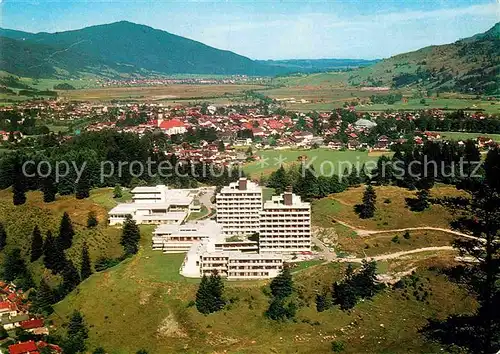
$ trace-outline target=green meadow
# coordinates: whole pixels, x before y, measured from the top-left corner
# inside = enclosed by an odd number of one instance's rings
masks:
[[[299,163],[301,158],[304,158],[306,162],[311,164],[317,172],[325,175],[342,173],[345,168],[351,164],[361,167],[365,163],[370,162],[374,164],[381,154],[374,154],[364,151],[339,151],[323,148],[307,150],[289,149],[291,150],[261,150],[256,153],[260,159],[247,164],[243,167],[243,171],[252,178],[257,178],[268,175],[281,166],[281,165],[288,166]]]

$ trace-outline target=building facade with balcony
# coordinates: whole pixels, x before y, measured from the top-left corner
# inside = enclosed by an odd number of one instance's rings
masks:
[[[262,208],[262,188],[257,184],[244,178],[242,178],[235,182],[229,184],[231,185],[223,187],[216,197],[217,217],[217,222],[221,224],[223,234],[228,235],[241,235],[248,236],[259,232],[259,215]]]
[[[260,213],[259,252],[276,252],[291,253],[311,251],[311,208],[310,203],[303,202],[299,196],[290,192],[286,192],[279,196],[273,196],[271,200],[265,202]]]

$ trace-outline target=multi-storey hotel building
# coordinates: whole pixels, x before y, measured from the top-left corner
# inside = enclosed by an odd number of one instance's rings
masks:
[[[223,234],[228,235],[244,235],[248,236],[259,232],[259,214],[262,209],[262,188],[254,182],[249,181],[245,178],[241,178],[239,181],[232,183],[228,186],[223,187],[216,197],[217,217],[217,222],[221,224]]]
[[[291,253],[311,250],[311,210],[310,203],[303,202],[300,197],[290,192],[286,192],[279,196],[273,196],[271,200],[265,202],[260,213],[260,221],[259,246],[260,252],[278,252]]]

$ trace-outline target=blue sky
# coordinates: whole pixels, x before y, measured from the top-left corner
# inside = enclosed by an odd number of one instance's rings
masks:
[[[118,0],[0,0],[0,26],[32,32],[46,31],[50,32],[81,28],[86,26],[125,20],[147,25],[196,40],[221,49],[230,50],[254,59],[318,58],[381,58],[435,44],[447,43],[487,30],[500,20],[500,0],[471,1],[467,0],[360,0],[290,1],[248,0],[230,1]]]

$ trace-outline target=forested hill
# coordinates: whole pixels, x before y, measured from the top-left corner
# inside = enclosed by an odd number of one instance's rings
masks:
[[[455,42],[455,43],[428,47],[412,52],[397,55],[365,68],[360,69],[352,73],[349,78],[349,83],[353,85],[370,86],[390,86],[394,88],[408,87],[420,87],[430,90],[454,91],[468,93],[485,94],[498,94],[500,89],[499,75],[500,71],[500,22],[487,31]]]
[[[226,74],[271,75],[282,73],[288,69],[266,65],[229,51],[221,50],[206,45],[199,42],[146,26],[124,21],[109,24],[87,27],[79,30],[51,33],[40,33],[34,34],[12,30],[0,29],[0,48],[1,54],[0,69],[21,76],[60,77],[90,73],[108,76],[116,76],[120,74],[174,74],[178,73],[193,74]],[[21,62],[16,63],[17,58],[22,58]]]

